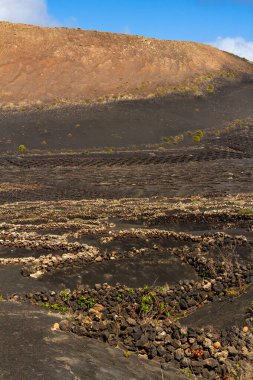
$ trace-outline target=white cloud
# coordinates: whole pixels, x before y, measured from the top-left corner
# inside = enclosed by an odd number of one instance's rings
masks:
[[[37,25],[50,26],[58,24],[48,13],[46,0],[0,0],[0,21],[7,21],[20,23],[24,23]]]
[[[251,61],[253,61],[253,41],[247,41],[244,39],[240,37],[232,38],[226,37],[228,38],[223,38],[219,37],[216,41],[210,44],[211,45],[225,51],[235,54],[239,56],[247,59]]]

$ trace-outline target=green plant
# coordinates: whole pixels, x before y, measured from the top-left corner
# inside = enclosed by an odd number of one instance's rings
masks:
[[[167,303],[163,302],[162,301],[159,305],[160,311],[163,312],[167,309],[168,309],[169,305]]]
[[[130,351],[125,351],[124,353],[124,357],[127,358],[128,358],[134,353]]]
[[[198,136],[193,136],[192,138],[193,142],[200,142],[201,140],[202,139]]]
[[[18,148],[21,153],[24,153],[27,149],[28,148],[24,145],[23,144],[19,145],[19,148]]]
[[[77,302],[78,305],[81,306],[86,306],[87,308],[88,309],[92,308],[95,304],[95,300],[94,298],[88,299],[84,296],[81,296]]]
[[[195,377],[193,374],[193,373],[189,367],[185,367],[187,368],[182,369],[182,373],[187,377],[189,378],[193,378],[193,376]]]
[[[80,306],[84,306],[86,303],[87,298],[85,296],[81,296],[77,302],[78,305]]]
[[[51,308],[55,310],[61,311],[65,312],[67,309],[67,307],[66,306],[62,306],[56,303],[55,304],[51,304],[50,307]]]
[[[243,209],[242,209],[238,212],[242,215],[252,215],[253,213],[253,209],[247,208]]]
[[[199,274],[201,278],[205,279],[209,276],[208,275],[207,271],[203,270],[199,273]]]
[[[173,312],[175,312],[176,306],[174,305],[171,309],[170,311],[166,311],[165,315],[166,315],[167,318],[171,318]],[[169,308],[169,305],[168,306]]]
[[[240,293],[241,292],[237,289],[234,289],[230,288],[232,289],[227,289],[226,292],[227,294],[233,297],[235,297],[239,295]]]
[[[177,321],[188,316],[188,314],[186,310],[185,312],[184,312],[180,315],[179,315],[173,319],[175,320],[173,321]]]
[[[95,299],[93,298],[89,299],[88,299],[86,303],[86,305],[88,309],[92,308],[95,304]]]
[[[230,71],[226,71],[228,72],[226,74],[228,78],[235,78],[235,76],[236,76],[234,72]]]
[[[64,290],[60,292],[60,296],[62,297],[65,302],[69,299],[68,298],[69,292],[66,290]]]
[[[196,130],[194,133],[195,136],[199,136],[201,138],[205,137],[204,136],[204,131],[202,130]]]
[[[66,306],[62,306],[56,303],[55,304],[51,304],[48,302],[44,302],[43,304],[42,302],[42,307],[43,307],[55,310],[64,312],[67,311],[67,307]]]
[[[116,299],[118,302],[122,302],[123,298],[124,298],[123,294],[119,293],[116,295]]]
[[[163,143],[168,144],[170,141],[171,140],[167,137],[163,137],[162,140]]]
[[[145,314],[149,312],[151,310],[151,306],[147,304],[143,303],[141,303],[141,307],[140,308],[141,312],[145,313]]]
[[[207,89],[208,93],[214,93],[215,89],[213,85],[209,84],[211,85],[208,85]]]
[[[195,142],[200,142],[204,136],[204,131],[202,130],[196,130],[192,135],[192,140]]]
[[[147,313],[151,310],[153,302],[152,297],[149,295],[145,295],[147,296],[142,296],[141,301],[140,310],[141,312],[146,314]]]
[[[177,144],[176,145],[178,144],[184,140],[184,135],[182,134],[180,134],[173,137],[173,144]]]
[[[1,294],[0,296],[0,302],[3,302],[4,300],[4,298]]]
[[[113,153],[113,149],[112,148],[108,148],[107,150],[106,148],[106,153],[111,154]]]
[[[42,307],[46,308],[50,308],[52,306],[47,302],[43,302],[42,305]]]

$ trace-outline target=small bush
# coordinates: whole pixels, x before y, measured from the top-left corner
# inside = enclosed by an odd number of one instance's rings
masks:
[[[22,154],[23,153],[27,150],[27,147],[24,145],[23,144],[19,145],[19,150]]]
[[[134,353],[130,351],[125,351],[124,353],[124,357],[127,358],[128,358]]]
[[[215,89],[213,85],[209,85],[207,88],[208,93],[214,93]]]
[[[199,136],[201,138],[205,137],[204,136],[204,131],[202,130],[196,130],[194,134],[196,135],[194,136]]]
[[[193,142],[200,142],[201,140],[200,136],[195,135],[195,136],[192,137]]]
[[[246,209],[242,209],[238,212],[242,215],[253,215],[253,209],[245,208]]]
[[[170,140],[168,137],[163,137],[162,140],[163,143],[168,144]]]
[[[192,136],[192,140],[195,142],[200,142],[204,136],[204,131],[202,130],[196,130]]]
[[[173,137],[173,144],[177,144],[176,145],[178,144],[184,140],[184,135],[182,134],[180,134]]]

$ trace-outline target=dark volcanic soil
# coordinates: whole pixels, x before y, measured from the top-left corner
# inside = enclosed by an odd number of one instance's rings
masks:
[[[54,288],[54,284],[61,283],[63,288],[68,288],[73,289],[80,285],[86,285],[93,286],[98,283],[107,283],[111,285],[116,285],[116,283],[121,283],[130,287],[136,288],[140,287],[156,285],[175,284],[183,278],[185,279],[192,280],[197,278],[195,271],[188,265],[181,263],[177,258],[167,254],[152,253],[132,259],[116,260],[87,265],[85,268],[79,267],[56,272],[44,280],[53,282],[51,288]]]
[[[35,379],[70,380],[74,379],[91,380],[117,380],[121,379],[142,380],[160,380],[162,372],[159,366],[155,366],[147,361],[140,361],[135,357],[128,359],[124,358],[121,351],[95,341],[82,339],[70,334],[53,332],[49,330],[53,324],[59,321],[59,316],[55,313],[50,315],[45,311],[15,303],[0,303],[0,327],[1,341],[0,345],[1,357],[0,369],[1,373],[0,378],[4,380],[15,379]],[[168,380],[182,380],[186,378],[172,369],[163,373],[163,379]]]
[[[192,315],[186,318],[183,323],[188,326],[203,327],[215,325],[218,328],[227,328],[232,326],[236,324],[240,324],[244,323],[246,314],[250,304],[253,298],[253,291],[252,287],[244,294],[232,301],[231,300],[227,301],[219,302],[207,305],[202,308]]]
[[[29,149],[39,149],[44,151],[59,150],[82,150],[99,147],[121,147],[138,146],[148,144],[159,144],[164,136],[173,136],[190,131],[201,129],[214,128],[222,130],[227,123],[235,119],[244,119],[252,115],[253,103],[253,82],[247,80],[243,83],[237,84],[231,84],[226,87],[204,97],[184,94],[146,100],[124,101],[106,104],[86,106],[72,106],[56,109],[13,112],[13,111],[0,112],[0,147],[2,151],[17,151],[20,144],[24,144]]]
[[[223,124],[236,118],[244,119],[251,116],[253,87],[251,82],[211,95],[206,99],[182,96],[152,100],[118,103],[91,107],[17,113],[2,113],[0,124],[3,153],[0,158],[0,302],[1,347],[0,378],[7,379],[17,378],[84,379],[183,379],[186,373],[205,379],[232,380],[226,376],[234,372],[233,379],[247,376],[241,370],[245,363],[252,364],[253,337],[252,333],[253,315],[252,293],[253,273],[252,253],[253,211],[253,122],[240,120],[222,131]],[[162,136],[184,133],[188,130],[204,129],[205,137],[195,144],[189,136],[181,144],[162,144],[163,149],[147,147],[128,148],[134,144],[160,143]],[[73,150],[107,145],[128,146],[125,151],[82,153]],[[53,153],[44,152],[16,154],[17,146],[22,142],[30,148],[39,148],[44,140],[43,149],[54,149]],[[67,147],[72,150],[71,154],[56,152]],[[51,325],[58,321],[56,332],[51,332]],[[140,358],[153,359],[149,363]]]
[[[10,164],[5,159],[0,168],[1,177],[0,182],[2,189],[0,203],[12,201],[26,201],[29,197],[30,201],[44,200],[77,199],[89,199],[98,198],[117,199],[127,197],[150,197],[159,195],[168,197],[179,196],[183,197],[201,195],[236,194],[242,192],[251,192],[253,187],[253,158],[237,159],[219,158],[219,153],[210,160],[204,149],[196,161],[192,161],[194,158],[193,151],[188,157],[190,161],[187,164],[187,154],[181,162],[174,162],[180,159],[180,154],[172,160],[170,155],[165,155],[158,164],[152,164],[153,159],[149,159],[150,166],[134,163],[128,166],[117,162],[112,166],[102,164],[102,158],[99,165],[93,165],[93,159],[90,157],[90,164],[77,165],[82,159],[76,159],[74,163],[66,157],[65,166],[61,158],[55,167],[51,168],[49,163],[46,167],[47,158],[43,158],[43,166],[41,167],[41,158],[36,158],[24,168],[18,164]],[[17,187],[20,183],[19,175],[23,175],[21,186]],[[226,151],[224,155],[229,155]]]
[[[220,138],[221,146],[215,146],[210,137],[200,148],[194,146],[163,153],[121,153],[85,155],[21,156],[8,155],[1,158],[0,240],[2,245],[0,276],[0,295],[13,301],[20,300],[21,304],[2,302],[1,330],[2,344],[8,339],[10,350],[4,353],[0,366],[3,379],[15,378],[17,371],[22,374],[22,379],[45,377],[71,379],[95,379],[99,378],[136,379],[183,379],[185,373],[196,373],[202,365],[200,378],[207,379],[226,369],[221,362],[215,371],[192,358],[188,368],[183,361],[157,356],[153,362],[142,362],[138,357],[124,358],[124,354],[133,348],[120,340],[121,351],[94,340],[88,340],[89,332],[78,338],[71,333],[81,334],[76,325],[80,319],[71,308],[68,313],[53,299],[65,289],[75,290],[88,286],[89,291],[106,282],[110,292],[117,291],[118,283],[125,285],[132,291],[150,289],[151,295],[168,288],[168,295],[161,304],[169,308],[166,315],[159,323],[170,320],[169,325],[177,321],[196,330],[210,325],[216,332],[214,336],[235,325],[241,332],[243,327],[251,324],[251,310],[253,273],[252,262],[252,209],[253,161],[251,147],[246,151],[236,151],[228,147],[228,140]],[[51,324],[66,320],[75,321],[69,332],[50,332]],[[230,133],[230,143],[238,137],[252,141],[252,126]],[[237,343],[237,356],[229,357],[229,363],[246,358],[240,354],[241,343]],[[48,315],[50,304],[47,300],[52,298],[52,311],[59,310],[57,315]],[[39,309],[27,305],[28,300],[45,307]],[[232,344],[221,340],[223,353]],[[147,354],[144,347],[136,349],[143,358]],[[18,357],[14,348],[18,342],[22,342]],[[190,336],[185,347],[193,350],[192,341]],[[217,266],[219,275],[208,271]],[[175,370],[178,366],[184,371],[178,375]],[[125,299],[115,293],[119,303]],[[108,297],[99,303],[111,302]],[[9,366],[14,360],[17,366]],[[129,306],[136,305],[136,299]],[[107,340],[114,347],[114,341]]]

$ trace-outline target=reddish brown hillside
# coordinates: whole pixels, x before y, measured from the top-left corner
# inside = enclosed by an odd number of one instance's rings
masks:
[[[0,103],[4,105],[9,103],[20,104],[33,103],[37,101],[48,102],[58,102],[62,100],[88,102],[95,99],[116,98],[124,96],[136,97],[163,93],[174,88],[184,90],[197,77],[202,77],[199,82],[194,82],[193,91],[202,80],[207,81],[215,76],[219,76],[231,78],[239,73],[252,73],[253,65],[238,58],[206,45],[187,42],[163,41],[134,36],[60,28],[45,28],[0,22]]]

